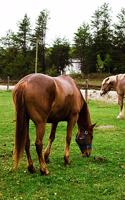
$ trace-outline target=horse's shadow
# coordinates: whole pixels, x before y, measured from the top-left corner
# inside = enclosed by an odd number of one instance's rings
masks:
[[[110,160],[109,160],[105,157],[98,156],[94,156],[92,157],[91,157],[90,161],[91,163],[100,164],[105,164],[111,162]]]

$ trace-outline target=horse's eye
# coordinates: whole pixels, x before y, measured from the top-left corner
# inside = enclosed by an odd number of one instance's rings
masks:
[[[84,134],[87,135],[88,135],[88,131],[85,131]]]

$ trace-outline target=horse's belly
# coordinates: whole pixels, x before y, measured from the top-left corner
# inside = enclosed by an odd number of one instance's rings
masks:
[[[63,110],[61,110],[57,112],[51,112],[48,117],[47,122],[50,123],[62,121],[67,121],[69,117],[70,113],[70,112]]]

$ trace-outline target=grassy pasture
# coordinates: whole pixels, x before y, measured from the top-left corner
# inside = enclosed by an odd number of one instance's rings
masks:
[[[12,153],[14,136],[15,126],[14,117],[15,119],[11,93],[12,92],[0,92],[0,93],[0,200],[18,200],[22,199],[27,200],[69,200],[89,200],[87,199],[96,200],[125,200],[125,120],[117,120],[116,118],[118,111],[118,106],[114,104],[108,104],[100,102],[90,101],[89,106],[93,123],[97,121],[97,126],[94,131],[93,148],[92,154],[90,158],[82,158],[79,150],[75,142],[76,126],[74,129],[71,146],[70,159],[71,163],[67,168],[63,164],[63,160],[65,137],[66,123],[60,123],[57,130],[56,138],[52,147],[51,161],[48,165],[50,176],[41,176],[39,172],[39,165],[35,149],[35,131],[34,126],[31,122],[30,126],[31,148],[31,153],[34,161],[34,165],[36,168],[36,173],[32,175],[27,172],[26,165],[26,159],[25,154],[16,173],[11,171],[12,163]],[[50,125],[46,125],[46,132],[44,140],[46,146],[48,135],[49,135]]]

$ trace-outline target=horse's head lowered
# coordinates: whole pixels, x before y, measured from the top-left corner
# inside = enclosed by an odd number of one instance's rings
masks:
[[[116,76],[110,76],[106,78],[102,81],[102,83],[100,93],[101,96],[105,94],[113,88],[113,84],[115,80],[116,82]]]
[[[92,125],[87,128],[82,130],[79,129],[77,134],[76,137],[76,141],[82,153],[82,156],[85,157],[89,157],[91,153],[92,149],[92,145],[93,133],[93,129],[95,125],[95,124]]]

